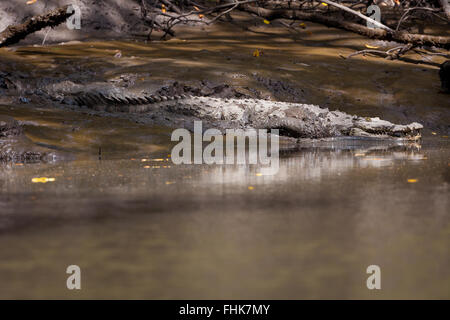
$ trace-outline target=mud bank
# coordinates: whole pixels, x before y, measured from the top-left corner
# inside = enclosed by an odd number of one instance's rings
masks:
[[[5,162],[9,161],[18,162],[32,162],[45,160],[49,160],[56,156],[46,152],[44,149],[36,146],[24,135],[24,131],[22,125],[12,117],[0,115],[0,162]]]
[[[0,31],[6,28],[8,25],[21,23],[26,19],[66,5],[77,5],[81,10],[81,29],[77,30],[70,30],[65,23],[53,29],[45,29],[38,32],[26,39],[22,44],[41,43],[45,37],[47,43],[76,40],[81,40],[94,37],[100,39],[107,37],[109,38],[129,36],[133,34],[142,33],[147,29],[140,19],[140,9],[138,1],[115,0],[101,1],[73,0],[60,0],[38,1],[31,5],[27,5],[26,1],[18,0],[0,1]]]
[[[399,124],[418,122],[424,125],[424,136],[448,136],[450,119],[450,96],[440,93],[439,68],[369,57],[358,57],[346,60],[339,57],[365,48],[366,44],[386,48],[396,44],[368,40],[357,35],[309,23],[296,33],[275,21],[268,26],[259,19],[237,14],[233,24],[218,24],[206,27],[184,27],[177,30],[177,37],[166,41],[86,41],[47,46],[24,46],[0,50],[0,101],[2,113],[22,119],[42,118],[43,123],[52,123],[53,136],[49,138],[48,127],[31,127],[34,141],[61,147],[65,144],[77,151],[96,153],[100,145],[92,130],[84,136],[83,129],[75,134],[77,143],[73,144],[73,139],[56,141],[81,125],[72,121],[73,111],[79,111],[82,119],[88,123],[98,116],[105,116],[105,133],[95,129],[95,134],[102,136],[107,132],[117,137],[123,134],[124,141],[129,141],[126,128],[136,126],[136,138],[131,144],[136,151],[148,146],[138,146],[137,141],[142,141],[137,132],[147,126],[159,128],[158,123],[144,124],[139,118],[107,113],[97,114],[62,105],[60,98],[45,96],[45,91],[68,86],[88,86],[107,85],[116,86],[131,92],[170,95],[184,93],[196,95],[230,98],[253,98],[310,104],[361,116],[378,117]],[[60,123],[44,117],[57,112]],[[129,145],[117,144],[112,149],[130,150]],[[440,63],[445,60],[441,57],[433,57],[434,61]],[[159,143],[168,136],[164,135],[155,140]],[[53,108],[60,108],[60,111],[46,112]],[[35,110],[46,110],[42,116]],[[411,54],[416,59],[421,57]]]

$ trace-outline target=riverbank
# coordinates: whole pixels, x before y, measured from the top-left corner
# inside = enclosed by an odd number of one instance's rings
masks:
[[[450,112],[448,95],[441,94],[437,68],[367,57],[345,60],[339,57],[370,46],[385,46],[389,44],[367,40],[356,35],[308,23],[296,32],[274,22],[268,25],[258,19],[236,16],[236,23],[178,30],[178,37],[167,41],[83,41],[47,46],[18,46],[0,50],[0,114],[19,120],[30,143],[54,152],[71,155],[68,162],[0,163],[0,298],[9,299],[107,299],[374,299],[448,299],[450,286],[448,241],[450,222],[448,213]],[[174,165],[170,158],[172,128],[144,124],[135,119],[71,108],[47,97],[40,91],[53,86],[64,87],[70,83],[81,85],[111,84],[131,91],[170,92],[177,89],[199,90],[206,95],[228,95],[313,104],[364,116],[376,116],[397,123],[421,122],[425,127],[421,146],[364,148],[360,143],[343,149],[334,143],[328,148],[305,148],[280,155],[280,169],[278,175],[262,175],[258,165]],[[374,264],[382,268],[382,290],[367,290],[367,266]],[[82,290],[68,290],[66,268],[75,264],[82,270]]]
[[[377,41],[371,41],[354,34],[313,24],[309,24],[295,32],[276,22],[266,25],[258,18],[248,19],[247,15],[236,14],[234,24],[218,24],[206,27],[184,27],[177,30],[177,37],[167,41],[96,41],[72,42],[49,46],[20,46],[0,50],[0,103],[5,105],[16,104],[33,107],[56,106],[54,101],[43,100],[38,90],[55,85],[60,86],[70,82],[83,85],[106,83],[137,92],[148,92],[173,93],[175,87],[186,89],[191,93],[227,97],[246,97],[313,104],[364,116],[377,116],[395,123],[421,122],[425,127],[425,134],[437,133],[448,136],[450,119],[448,95],[441,93],[437,67],[361,56],[345,60],[340,57],[364,48],[368,45],[382,48],[393,44]],[[433,57],[435,62],[440,63],[445,60],[441,57]],[[419,55],[409,54],[418,59]]]

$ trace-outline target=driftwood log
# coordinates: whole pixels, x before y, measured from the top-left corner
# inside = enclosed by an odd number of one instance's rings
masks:
[[[28,35],[35,32],[47,27],[53,27],[58,25],[66,21],[74,12],[68,13],[68,5],[54,10],[47,13],[43,15],[38,15],[31,18],[26,21],[22,24],[9,26],[5,30],[0,33],[0,47],[8,46],[16,43],[23,39]]]

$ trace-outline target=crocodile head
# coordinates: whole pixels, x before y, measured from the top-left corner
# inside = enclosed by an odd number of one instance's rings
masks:
[[[421,130],[423,126],[416,122],[406,125],[402,125],[394,124],[388,121],[382,120],[378,117],[372,118],[363,118],[359,117],[353,121],[353,124],[349,133],[350,136],[371,138],[378,139],[394,139],[415,141],[421,139]]]

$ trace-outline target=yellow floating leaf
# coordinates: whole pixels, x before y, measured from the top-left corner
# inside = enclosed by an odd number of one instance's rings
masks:
[[[266,24],[270,24],[270,21],[266,19],[265,19],[262,21]]]
[[[149,169],[151,167],[149,166],[144,166],[145,169]]]
[[[198,7],[194,6],[194,8],[196,11],[200,11],[200,9]]]
[[[410,183],[415,183],[419,181],[416,179],[408,179],[407,182]]]
[[[371,49],[376,49],[380,47],[377,46],[373,46],[366,44],[365,43],[365,47]]]
[[[258,49],[256,49],[253,53],[253,57],[259,57],[260,55],[260,53]]]
[[[166,181],[165,184],[168,185],[174,184],[175,182],[170,181]]]
[[[162,13],[166,13],[166,9],[164,3],[163,5],[162,3],[161,8]]]
[[[33,178],[32,181],[34,183],[42,183],[53,182],[57,179],[53,178],[42,177],[38,178]]]
[[[262,176],[262,173],[256,173],[256,176]]]
[[[38,1],[36,0],[29,0],[31,1],[27,1],[26,4],[29,5],[33,4]]]
[[[202,14],[200,14],[198,15],[200,19],[203,19],[204,15]]]
[[[328,6],[328,4],[323,2],[320,4],[323,6]]]
[[[355,153],[354,156],[357,157],[363,157],[366,155],[363,153]]]
[[[435,132],[431,132],[432,135],[437,135],[437,133]]]
[[[301,23],[298,25],[304,29],[306,28],[306,24],[305,23]]]
[[[248,190],[254,190],[254,187],[252,186],[248,186]]]

